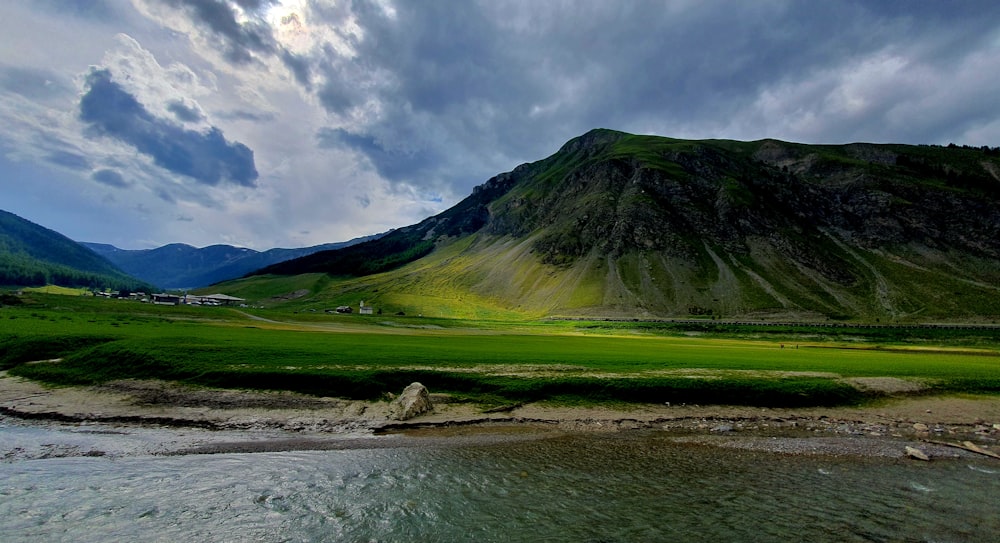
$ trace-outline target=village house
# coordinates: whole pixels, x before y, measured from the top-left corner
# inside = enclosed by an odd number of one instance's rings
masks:
[[[179,305],[181,302],[181,296],[175,294],[161,293],[156,294],[152,294],[152,303],[160,305]]]
[[[245,299],[239,298],[219,293],[202,296],[197,296],[191,295],[187,296],[187,303],[200,303],[201,305],[220,306],[232,306],[239,305],[245,302]]]

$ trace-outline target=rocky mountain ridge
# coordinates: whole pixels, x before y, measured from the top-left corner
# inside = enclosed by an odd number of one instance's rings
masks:
[[[407,293],[444,289],[491,307],[540,315],[576,315],[662,317],[696,315],[787,315],[810,318],[913,320],[948,318],[995,318],[1000,310],[1000,149],[879,144],[809,145],[777,141],[683,140],[598,129],[570,141],[552,156],[493,177],[451,209],[371,243],[291,261],[263,272],[283,274],[322,272],[354,279],[340,292],[335,285],[323,295],[332,297],[366,288],[386,300],[394,298],[393,282],[406,285]]]

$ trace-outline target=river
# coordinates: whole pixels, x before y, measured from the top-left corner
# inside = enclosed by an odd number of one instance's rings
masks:
[[[381,541],[570,542],[695,541],[887,541],[968,542],[995,541],[1000,531],[1000,461],[968,458],[918,462],[901,458],[781,454],[685,443],[663,432],[486,435],[481,438],[402,438],[395,436],[361,439],[335,450],[208,454],[159,455],[208,438],[198,430],[132,429],[0,422],[3,456],[0,468],[0,536],[3,541]]]

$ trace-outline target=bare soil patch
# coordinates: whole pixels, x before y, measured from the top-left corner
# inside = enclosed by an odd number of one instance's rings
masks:
[[[904,379],[892,377],[857,377],[843,379],[843,381],[864,392],[874,392],[892,395],[917,393],[928,388],[925,384],[918,381]]]

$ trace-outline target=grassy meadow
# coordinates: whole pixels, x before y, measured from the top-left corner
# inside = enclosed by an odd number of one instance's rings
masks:
[[[481,320],[399,316],[336,315],[299,308],[243,310],[218,307],[163,306],[77,296],[61,296],[35,292],[21,297],[19,303],[0,307],[0,370],[57,385],[94,384],[122,378],[161,378],[195,385],[283,390],[356,399],[377,399],[419,380],[433,392],[452,393],[456,398],[495,406],[541,400],[572,403],[639,402],[792,406],[853,404],[879,399],[879,393],[861,392],[843,378],[890,377],[922,383],[925,394],[948,393],[1000,394],[1000,329],[829,328],[804,326],[754,327],[715,323],[619,322],[540,320]]]

